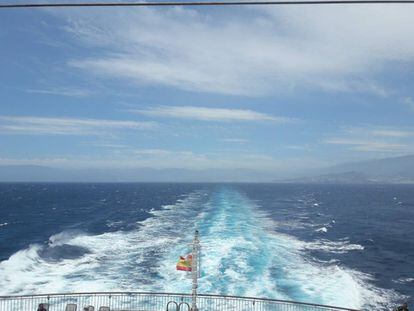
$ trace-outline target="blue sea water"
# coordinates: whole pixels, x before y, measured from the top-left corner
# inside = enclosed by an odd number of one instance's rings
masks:
[[[202,247],[200,292],[209,293],[277,298],[365,309],[388,309],[404,300],[414,306],[414,185],[323,185],[279,184],[138,184],[0,184],[0,295],[59,292],[104,291],[111,290],[189,292],[191,285],[187,274],[175,270],[176,258],[187,253],[195,227],[200,231]]]

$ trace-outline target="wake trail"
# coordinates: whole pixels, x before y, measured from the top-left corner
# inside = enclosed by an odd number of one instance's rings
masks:
[[[51,237],[48,245],[33,245],[12,255],[9,259],[0,263],[0,287],[3,294],[22,294],[58,292],[107,291],[153,291],[190,293],[191,283],[187,274],[174,269],[179,255],[188,254],[195,228],[200,231],[202,249],[201,264],[202,273],[199,282],[199,293],[250,296],[294,300],[356,308],[369,307],[385,307],[389,302],[391,293],[371,286],[367,275],[339,266],[336,262],[327,264],[314,261],[306,255],[308,248],[320,247],[303,242],[291,236],[277,232],[277,224],[253,202],[237,190],[230,188],[220,188],[213,191],[195,191],[176,203],[151,212],[152,217],[138,223],[136,230],[111,232],[98,235],[89,235],[79,232],[64,232]],[[74,258],[56,258],[51,255],[68,247],[79,255]]]
[[[393,293],[370,286],[370,276],[338,265],[338,262],[328,263],[317,262],[307,255],[307,250],[320,246],[301,241],[289,235],[278,233],[276,225],[260,208],[241,193],[233,189],[222,189],[211,194],[208,201],[203,207],[195,222],[200,232],[202,247],[202,274],[199,284],[199,291],[205,293],[263,297],[303,301],[356,308],[372,306],[385,307],[392,298]],[[190,289],[190,282],[183,277],[179,277],[167,267],[172,267],[176,259],[176,253],[182,251],[182,247],[178,247],[173,250],[174,255],[165,257],[161,277],[167,281],[167,290],[180,289],[187,293]],[[341,252],[360,250],[343,243],[337,246]],[[330,251],[337,245],[331,242]]]

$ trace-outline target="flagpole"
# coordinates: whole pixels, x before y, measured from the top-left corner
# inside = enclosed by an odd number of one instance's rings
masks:
[[[198,311],[197,304],[197,298],[198,276],[198,257],[200,248],[199,233],[197,229],[195,232],[192,249],[192,265],[191,269],[192,275],[192,304],[191,311]]]

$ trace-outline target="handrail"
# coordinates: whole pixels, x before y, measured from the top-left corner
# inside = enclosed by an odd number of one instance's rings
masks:
[[[86,296],[90,295],[94,296],[101,295],[106,295],[110,296],[119,295],[141,295],[164,296],[175,296],[182,297],[191,298],[191,294],[179,293],[157,292],[125,292],[117,291],[115,292],[86,292],[64,293],[31,294],[21,295],[16,295],[0,296],[0,300],[27,298],[45,297],[50,298],[48,297],[70,296]],[[265,302],[284,303],[297,305],[323,308],[330,309],[353,311],[359,311],[359,310],[350,308],[319,304],[306,302],[276,299],[269,298],[241,296],[228,295],[208,294],[199,294],[198,297],[213,298],[218,298],[239,300],[251,300],[257,302],[261,301]]]

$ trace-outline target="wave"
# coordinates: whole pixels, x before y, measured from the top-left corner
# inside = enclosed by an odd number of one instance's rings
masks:
[[[330,252],[345,252],[364,248],[345,240],[335,242],[323,240],[312,243],[303,242],[289,235],[277,232],[275,222],[253,202],[239,192],[230,188],[208,193],[200,190],[189,194],[175,203],[149,212],[153,216],[138,223],[135,230],[109,232],[99,235],[88,235],[79,231],[65,231],[50,237],[48,245],[33,245],[12,255],[9,259],[0,263],[0,287],[4,294],[26,294],[33,293],[132,290],[178,292],[190,292],[191,284],[187,274],[174,269],[178,256],[187,254],[195,227],[200,231],[202,246],[200,292],[235,295],[255,296],[304,301],[355,308],[371,306],[377,308],[385,307],[394,299],[395,293],[374,287],[370,276],[341,266],[337,261],[319,262],[306,255],[306,250],[321,249]],[[77,255],[72,257],[62,256],[65,251]]]
[[[347,239],[343,239],[338,241],[332,241],[324,239],[323,239],[313,242],[306,243],[304,246],[305,249],[310,250],[319,250],[332,253],[341,254],[346,253],[350,251],[359,251],[364,250],[364,246],[357,244],[349,243],[351,242]]]
[[[406,284],[409,283],[414,283],[414,278],[412,277],[409,277],[405,278],[400,278],[396,280],[392,280],[396,283]]]
[[[327,233],[328,230],[327,227],[321,227],[321,228],[314,230],[317,232],[323,233]]]

